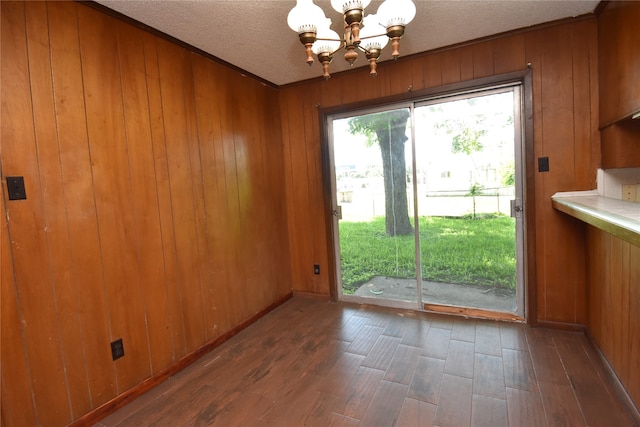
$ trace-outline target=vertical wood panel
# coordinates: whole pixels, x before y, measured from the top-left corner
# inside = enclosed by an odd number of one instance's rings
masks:
[[[155,38],[148,34],[143,34],[145,67],[153,154],[162,246],[164,283],[167,294],[169,328],[167,332],[171,335],[173,343],[173,350],[172,359],[175,360],[187,353],[187,349],[184,316],[182,309],[182,297],[178,272],[171,194],[171,190],[163,116],[162,101],[159,72],[159,65]]]
[[[225,250],[227,234],[225,231],[227,218],[223,213],[226,206],[226,195],[223,163],[219,152],[222,141],[220,123],[219,103],[220,88],[216,87],[215,80],[212,76],[220,72],[214,64],[194,57],[192,63],[196,96],[196,107],[202,166],[203,170],[210,172],[203,175],[203,182],[205,189],[204,198],[207,214],[207,229],[209,236],[213,278],[217,283],[207,286],[207,300],[212,310],[216,312],[215,320],[212,326],[214,336],[229,330],[232,324],[228,311],[234,296],[240,297],[239,293],[234,291],[235,287],[229,283],[228,255]]]
[[[204,320],[199,269],[194,204],[194,192],[190,167],[191,163],[188,142],[189,137],[186,120],[184,82],[189,74],[187,67],[188,56],[185,51],[165,41],[158,41],[157,50],[160,73],[163,118],[166,142],[168,168],[177,260],[177,266],[187,349],[197,348],[205,342]]]
[[[527,63],[525,56],[525,38],[523,34],[518,34],[508,37],[500,38],[492,41],[491,45],[492,49],[493,67],[493,72],[498,74],[520,69],[526,69]]]
[[[225,176],[227,213],[229,221],[227,230],[229,234],[227,250],[231,253],[230,264],[231,269],[230,284],[238,296],[242,296],[235,310],[236,321],[242,320],[243,315],[248,312],[246,300],[243,295],[243,291],[246,287],[246,273],[244,269],[244,259],[240,257],[241,252],[242,230],[240,211],[238,166],[236,155],[236,134],[235,128],[240,119],[233,116],[231,108],[221,109],[221,124],[223,128],[223,136],[221,149],[223,161],[223,168]],[[233,96],[232,90],[225,89],[225,104],[230,108]],[[226,82],[233,76],[230,71],[225,71]]]
[[[69,388],[72,416],[82,415],[91,409],[87,370],[84,355],[84,345],[81,332],[82,328],[78,314],[80,309],[76,295],[77,285],[74,281],[68,229],[66,217],[61,167],[60,161],[46,161],[46,159],[60,159],[57,140],[49,41],[48,34],[39,29],[48,27],[46,4],[39,2],[25,3],[29,61],[30,83],[33,99],[38,101],[33,103],[33,113],[37,158],[42,160],[39,164],[46,238],[49,266],[54,298],[52,302],[59,320],[59,339],[68,382],[74,386]]]
[[[56,119],[64,193],[71,251],[78,301],[84,345],[84,352],[89,379],[90,399],[94,408],[111,399],[115,394],[115,377],[109,349],[109,329],[103,279],[103,270],[100,251],[87,132],[80,54],[76,3],[62,2],[55,6],[47,4],[51,50],[52,76],[55,97]]]
[[[442,54],[435,54],[427,56],[423,59],[423,77],[424,83],[426,88],[436,87],[442,84]]]
[[[152,373],[160,367],[167,366],[173,359],[173,340],[171,334],[166,333],[169,328],[169,322],[166,287],[164,285],[164,267],[154,164],[144,56],[143,33],[123,23],[117,23],[119,56],[126,138],[126,145],[131,183],[131,205],[134,218],[136,259],[139,266],[142,295],[142,305],[145,317],[145,331],[150,358],[149,362]]]
[[[60,425],[68,423],[72,418],[64,359],[59,341],[59,320],[55,311],[55,294],[49,273],[48,254],[41,183],[37,157],[28,61],[24,3],[2,3],[2,10],[2,132],[2,173],[9,176],[24,176],[26,191],[28,198],[24,200],[7,202],[8,231],[11,236],[11,251],[15,273],[15,292],[25,344],[25,356],[30,366],[32,391],[38,422],[43,424]],[[41,381],[47,377],[50,381]]]
[[[23,337],[23,328],[20,318],[16,291],[15,274],[13,266],[9,235],[7,225],[5,203],[6,195],[4,181],[1,192],[0,207],[2,214],[0,229],[0,298],[2,305],[0,312],[1,331],[0,354],[2,362],[1,390],[2,410],[0,421],[4,426],[9,426],[37,425],[36,413],[34,405],[29,368]],[[4,103],[6,98],[3,98],[2,108],[4,112]],[[5,29],[5,21],[1,24]],[[4,77],[4,68],[1,73]]]
[[[628,354],[628,376],[631,380],[626,383],[627,390],[635,403],[636,407],[640,407],[640,285],[640,251],[640,247],[636,246],[630,245],[629,258],[629,285],[629,322],[628,337],[623,346],[625,354]]]
[[[127,390],[150,375],[149,350],[144,317],[140,271],[136,251],[135,226],[132,208],[131,181],[128,164],[121,83],[116,32],[112,30],[113,21],[100,13],[87,8],[80,8],[78,16],[85,102],[87,114],[87,126],[102,260],[104,265],[104,276],[110,325],[111,340],[122,338],[126,357],[115,362],[118,393]]]
[[[495,50],[493,47],[494,41],[485,42],[473,45],[472,49],[473,61],[473,74],[474,78],[480,78],[490,76],[494,74],[494,56]]]
[[[589,313],[588,328],[594,340],[604,355],[636,405],[640,404],[640,345],[638,344],[640,336],[640,315],[638,315],[640,288],[640,248],[596,228],[588,227],[588,307]]]

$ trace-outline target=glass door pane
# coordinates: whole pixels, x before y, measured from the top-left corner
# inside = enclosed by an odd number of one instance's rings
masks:
[[[516,139],[514,99],[513,88],[499,93],[469,95],[455,99],[434,101],[415,108],[416,126],[416,172],[423,295],[423,301],[428,304],[478,308],[495,311],[516,313],[517,309],[516,288],[516,219],[511,217],[510,201],[516,199]]]
[[[332,120],[332,144],[334,180],[334,230],[338,230],[336,251],[343,299],[371,299],[400,302],[418,302],[416,271],[416,258],[413,216],[413,205],[410,109],[402,108]]]

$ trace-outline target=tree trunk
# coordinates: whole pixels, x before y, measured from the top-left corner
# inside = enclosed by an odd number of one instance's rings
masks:
[[[375,130],[381,151],[383,165],[385,200],[385,218],[386,232],[387,236],[408,235],[413,233],[413,228],[410,222],[408,212],[406,165],[405,158],[405,148],[404,143],[408,139],[405,133],[409,112],[405,110],[400,110],[389,113],[388,124]]]

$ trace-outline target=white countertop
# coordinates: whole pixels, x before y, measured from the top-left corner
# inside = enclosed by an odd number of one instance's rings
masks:
[[[566,192],[557,193],[552,196],[552,202],[555,209],[568,214],[631,243],[640,247],[640,203],[603,197],[596,190],[590,191]]]

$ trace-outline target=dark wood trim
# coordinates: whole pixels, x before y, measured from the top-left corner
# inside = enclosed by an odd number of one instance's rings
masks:
[[[465,81],[408,92],[347,104],[343,104],[327,107],[320,107],[321,121],[322,124],[328,115],[345,113],[394,104],[415,102],[424,99],[446,97],[452,95],[477,92],[492,86],[507,85],[511,83],[523,83],[526,76],[531,73],[529,69],[518,71]]]
[[[327,231],[327,250],[328,270],[329,292],[331,301],[338,301],[337,281],[336,280],[337,272],[335,250],[335,235],[334,231],[332,207],[333,202],[331,189],[332,185],[330,153],[329,141],[327,133],[327,116],[321,108],[318,111],[320,127],[321,168],[323,191],[323,199],[326,213],[324,213],[325,227]]]
[[[293,293],[289,293],[264,309],[260,311],[231,330],[181,358],[181,359],[130,389],[117,396],[108,402],[79,418],[69,425],[71,427],[81,427],[93,425],[99,421],[132,401],[177,373],[195,362],[203,356],[216,348],[246,328],[293,297]]]
[[[594,15],[599,16],[604,10],[610,2],[609,0],[604,0],[599,2],[594,11]]]
[[[559,322],[544,320],[537,320],[535,327],[541,327],[549,329],[554,329],[574,332],[585,333],[586,329],[585,325],[571,323]]]
[[[314,293],[310,292],[298,291],[293,291],[293,296],[296,297],[309,298],[328,301],[333,299],[330,298],[332,297],[322,294]]]
[[[640,426],[640,410],[635,405],[624,386],[618,377],[615,371],[605,356],[596,343],[588,328],[585,332],[585,336],[598,357],[597,363],[599,362],[606,375],[609,382],[617,395],[625,405],[629,411],[636,425]]]
[[[249,72],[226,61],[212,55],[198,48],[176,38],[134,19],[94,1],[90,0],[73,0],[77,2],[92,8],[112,17],[127,23],[177,45],[193,53],[197,54],[215,62],[230,68],[245,76],[249,77],[260,82],[264,85],[277,90],[279,86],[267,80]]]
[[[525,179],[524,186],[525,225],[524,236],[526,253],[525,266],[525,285],[526,289],[525,300],[525,319],[530,326],[535,326],[538,318],[537,305],[537,272],[535,209],[535,157],[533,111],[533,94],[532,71],[530,66],[522,77],[523,89],[522,97],[523,102],[524,116],[523,124],[524,128],[524,175]]]

